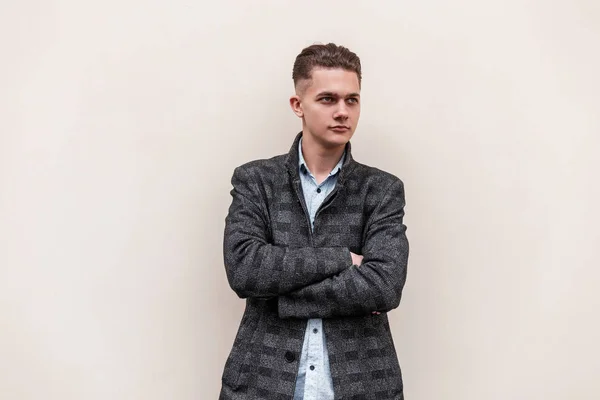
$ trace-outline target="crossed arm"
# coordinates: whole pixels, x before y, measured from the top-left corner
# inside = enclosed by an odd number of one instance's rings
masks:
[[[325,248],[305,247],[294,248],[279,246],[268,243],[266,213],[259,189],[245,169],[239,167],[234,170],[231,194],[233,198],[226,221],[224,240],[224,257],[228,282],[240,298],[251,297],[277,297],[279,317],[284,318],[325,318],[337,316],[353,316],[369,314],[374,311],[388,311],[398,306],[406,277],[408,246],[403,222],[404,210],[404,193],[402,181],[396,180],[390,185],[367,223],[367,231],[363,249],[363,260],[360,266],[354,264],[349,249],[342,247],[329,247]]]

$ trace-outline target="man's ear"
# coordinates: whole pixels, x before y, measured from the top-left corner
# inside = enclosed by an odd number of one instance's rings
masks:
[[[297,95],[291,96],[289,101],[293,112],[300,118],[302,118],[304,113],[303,112],[301,101],[300,97]]]

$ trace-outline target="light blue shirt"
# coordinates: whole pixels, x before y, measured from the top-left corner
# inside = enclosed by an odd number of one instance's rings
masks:
[[[309,319],[306,328],[300,360],[294,396],[294,400],[334,400],[334,395],[325,336],[323,329],[322,319]],[[338,163],[329,174],[327,178],[319,185],[306,165],[302,152],[302,138],[300,138],[298,150],[299,154],[299,169],[303,193],[309,214],[312,230],[316,212],[326,197],[335,187],[339,171],[343,163],[346,153],[343,154]]]

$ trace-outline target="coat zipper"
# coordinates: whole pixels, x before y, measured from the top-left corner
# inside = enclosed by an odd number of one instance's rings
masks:
[[[307,222],[309,230],[309,235],[311,246],[314,246],[313,231],[312,225],[310,219],[309,213],[304,198],[303,194],[299,187],[301,185],[300,181],[295,181],[294,187],[295,191],[303,209]],[[317,216],[331,204],[331,200],[338,190],[338,183],[334,188],[323,201],[317,210],[315,214],[315,223],[317,219]]]
[[[304,212],[308,226],[309,233],[309,237],[311,246],[314,246],[313,236],[312,232],[312,228],[310,218],[304,198],[303,194],[300,188],[301,184],[299,180],[294,182],[294,188],[296,192],[299,202],[300,202]]]
[[[317,210],[315,216],[315,222],[316,220],[318,215],[331,204],[333,196],[335,195],[338,189],[338,183],[334,188],[323,201],[320,206]]]

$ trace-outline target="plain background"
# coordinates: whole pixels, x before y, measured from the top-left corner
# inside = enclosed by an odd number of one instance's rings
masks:
[[[126,400],[217,399],[224,362],[233,342],[244,304],[227,285],[222,258],[222,237],[234,166],[287,152],[301,124],[288,107],[293,59],[305,45],[330,41],[347,46],[361,57],[364,72],[362,117],[352,143],[356,160],[397,174],[406,184],[406,221],[411,248],[408,278],[401,306],[389,314],[405,380],[405,393],[409,400],[598,399],[600,363],[599,177],[600,123],[600,9],[598,1],[314,1],[11,1],[0,1],[0,398],[4,400]]]

